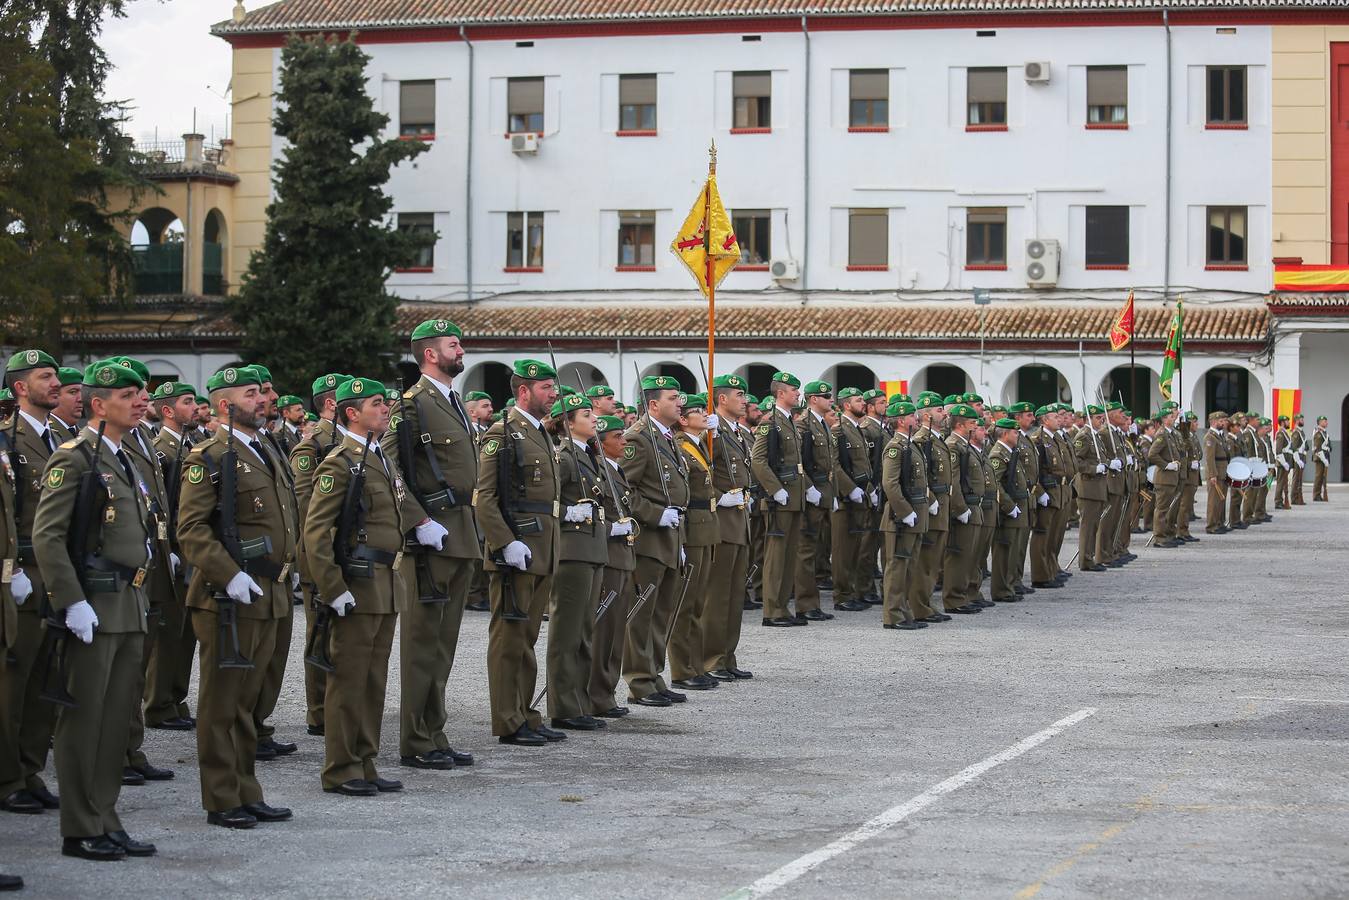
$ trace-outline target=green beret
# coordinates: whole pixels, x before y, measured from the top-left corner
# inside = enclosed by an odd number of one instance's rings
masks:
[[[623,429],[623,420],[615,416],[603,415],[596,417],[596,427],[597,433],[602,435],[612,432],[622,433]]]
[[[585,395],[591,399],[609,397],[615,396],[613,389],[607,385],[595,385],[585,391]]]
[[[1112,400],[1105,403],[1105,407],[1107,411],[1117,411],[1123,409],[1123,405],[1121,402]]]
[[[559,396],[577,395],[582,395],[582,392],[571,386],[559,383],[558,386]]]
[[[400,401],[402,398],[402,392],[396,389],[386,389],[385,394],[386,400],[392,403]]]
[[[38,368],[49,367],[59,371],[60,366],[52,356],[42,350],[34,349],[29,349],[14,353],[9,359],[5,369],[7,375],[15,374]]]
[[[112,361],[131,369],[138,375],[143,383],[148,383],[150,375],[148,367],[142,362],[136,359],[125,356],[116,356],[107,361]]]
[[[886,412],[887,416],[896,417],[902,417],[916,413],[916,407],[912,402],[908,401],[899,400],[889,404]]]
[[[1034,412],[1034,414],[1037,418],[1054,412],[1055,411],[1052,405],[1046,405],[1037,408]]]
[[[958,394],[944,396],[942,401],[943,405],[950,405],[957,404],[962,402],[962,395]]]
[[[340,404],[345,401],[358,401],[368,399],[375,396],[384,396],[386,389],[382,382],[370,378],[354,377],[343,382],[337,387],[335,400]]]
[[[771,381],[785,384],[791,387],[796,388],[802,387],[799,379],[790,373],[780,371],[773,374]]]
[[[159,400],[169,399],[183,396],[196,396],[196,390],[192,385],[182,382],[167,381],[158,386],[152,395],[152,399]]]
[[[574,412],[578,410],[592,408],[590,402],[582,393],[572,393],[560,397],[552,406],[550,413],[552,417],[560,417],[564,412]]]
[[[1188,421],[1193,422],[1198,420],[1198,417],[1196,413],[1192,411],[1185,412],[1184,418]],[[1288,422],[1286,415],[1285,417],[1281,417],[1281,421]]]
[[[513,367],[513,373],[519,378],[538,381],[543,380],[554,379],[558,376],[556,372],[549,364],[536,360],[530,359],[514,360]]]
[[[845,400],[854,397],[861,397],[863,392],[859,389],[851,387],[841,389],[837,395],[837,400]]]
[[[423,321],[412,332],[411,341],[419,341],[424,339],[451,336],[462,339],[462,333],[459,327],[447,320],[441,319]]]
[[[1004,417],[996,420],[994,426],[1001,429],[1011,430],[1019,428],[1014,419]]]
[[[708,398],[706,393],[701,392],[693,395],[689,395],[688,400],[688,405],[697,407],[706,410],[708,403]]]
[[[482,391],[470,391],[466,396],[466,401],[476,401],[491,400],[490,395]]]
[[[909,394],[903,393],[898,393],[890,396],[888,399],[888,403],[892,404],[898,402],[913,403],[913,401]]]
[[[516,405],[516,400],[513,398],[509,398],[505,405],[508,409]]]
[[[677,392],[676,401],[677,405],[682,408],[688,404],[690,395],[682,391]]]
[[[319,421],[319,417],[316,413],[312,412],[305,412],[305,421],[310,422],[315,422]]]
[[[86,370],[83,383],[92,387],[110,389],[117,389],[129,387],[144,388],[145,382],[136,371],[119,363],[108,361],[104,361],[93,364]]]
[[[209,399],[206,397],[198,393],[195,397],[195,399],[198,405],[203,404],[209,404]]]
[[[278,408],[285,408],[296,405],[302,405],[303,401],[300,397],[287,394],[278,398],[277,403]]]
[[[60,367],[58,370],[58,375],[61,386],[65,386],[81,384],[83,379],[83,373],[78,369],[67,367]]]
[[[747,403],[751,405],[758,405],[761,399],[752,394],[747,393],[745,398]]]
[[[633,406],[624,406],[623,409],[624,413],[627,414],[637,415],[637,409]]]
[[[928,409],[943,406],[941,395],[924,392],[918,399],[915,405],[918,410]]]
[[[228,367],[217,372],[208,379],[206,391],[211,392],[227,388],[241,387],[252,384],[260,386],[262,382],[261,376],[256,369],[250,366],[244,367]]]
[[[1176,401],[1168,400],[1161,404],[1160,409],[1167,410],[1177,409],[1179,405]],[[1255,413],[1248,413],[1245,415],[1251,416],[1256,415]]]
[[[988,408],[988,410],[993,413],[1002,413],[1004,414],[1008,412],[1007,407],[1000,405],[993,405]]]
[[[8,388],[0,388],[0,402],[11,402],[15,399],[12,391]]]
[[[976,393],[972,392],[967,392],[961,396],[961,401],[967,404],[983,403],[984,401],[982,397]]]
[[[1034,405],[1026,401],[1022,401],[1009,405],[1006,411],[1013,415],[1028,413],[1034,413]]]
[[[725,388],[747,390],[748,384],[744,378],[736,374],[725,374],[714,377],[712,384],[713,388]]]
[[[339,373],[332,373],[320,376],[313,381],[311,388],[311,395],[316,396],[328,392],[335,391],[342,381],[352,377]]]
[[[1124,416],[1129,418],[1133,418],[1134,416],[1133,412],[1129,408],[1124,408],[1121,410]]]
[[[766,396],[760,401],[759,406],[760,410],[765,413],[770,412],[775,408],[775,400],[770,396]]]
[[[255,363],[250,365],[258,374],[263,383],[269,383],[273,382],[273,378],[269,369],[261,364]]]
[[[1087,415],[1092,416],[1105,414],[1105,410],[1101,407],[1093,404],[1087,406],[1086,411]]]
[[[833,387],[828,381],[813,381],[806,384],[803,393],[806,397],[815,396],[824,396],[833,394]]]
[[[1270,426],[1272,423],[1270,419],[1266,417],[1261,417],[1259,420],[1259,424],[1262,426]]]
[[[674,390],[679,391],[680,385],[677,378],[673,376],[663,375],[649,375],[642,378],[640,387],[642,391]]]
[[[861,396],[865,401],[870,402],[878,398],[884,397],[884,391],[874,388],[863,392]]]
[[[1246,413],[1247,418],[1262,418],[1258,412],[1250,411]],[[1178,408],[1178,404],[1173,403],[1175,402],[1168,401],[1169,405],[1173,408]]]
[[[950,411],[950,416],[971,419],[976,419],[980,417],[979,413],[970,405],[963,403],[956,403]]]

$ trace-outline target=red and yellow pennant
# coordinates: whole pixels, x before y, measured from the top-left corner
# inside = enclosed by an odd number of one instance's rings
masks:
[[[887,399],[897,394],[908,394],[908,380],[889,380],[882,381],[880,387]]]
[[[715,172],[711,171],[698,197],[671,245],[671,250],[689,270],[705,296],[709,296],[740,260],[741,253],[730,218],[718,193]]]
[[[1287,416],[1289,420],[1289,427],[1293,427],[1293,419],[1301,411],[1302,389],[1281,389],[1275,388],[1272,393],[1273,397],[1273,413],[1272,418],[1275,424],[1275,431],[1279,430],[1279,417]]]
[[[1118,351],[1128,346],[1133,339],[1135,314],[1134,307],[1134,294],[1131,289],[1124,307],[1115,318],[1108,335],[1112,351]]]

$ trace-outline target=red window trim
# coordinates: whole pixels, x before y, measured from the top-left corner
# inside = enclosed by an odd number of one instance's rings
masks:
[[[963,267],[967,271],[1007,271],[1008,268],[1006,264],[967,264]]]
[[[408,141],[419,140],[429,142],[436,140],[436,135],[434,132],[429,134],[403,135],[398,136],[398,140]]]
[[[524,266],[514,267],[508,266],[503,268],[503,272],[508,273],[541,273],[544,271],[542,266]]]
[[[408,267],[404,268],[395,268],[395,273],[430,273],[434,271],[434,267]]]
[[[746,265],[739,265],[735,267],[734,271],[743,272],[767,272],[771,268],[767,265],[748,264]]]
[[[631,265],[627,266],[621,265],[615,266],[615,271],[620,272],[656,272],[656,266],[652,265],[648,266],[636,265]]]
[[[1204,271],[1227,272],[1244,272],[1249,270],[1248,264],[1228,265],[1207,264]]]
[[[1130,124],[1126,123],[1085,123],[1086,130],[1128,130]]]
[[[1231,131],[1242,131],[1249,130],[1249,123],[1206,123],[1205,130]]]
[[[846,265],[846,271],[851,272],[884,272],[889,270],[889,265]]]
[[[967,124],[965,128],[966,132],[1005,132],[1009,130],[1008,126],[1004,124]]]
[[[658,133],[655,129],[648,130],[644,129],[630,130],[620,130],[616,131],[616,136],[621,137],[656,137]]]
[[[871,126],[848,126],[849,133],[887,133],[891,130],[888,125],[875,125]]]
[[[771,127],[756,127],[754,128],[730,128],[730,134],[769,134],[773,131]]]
[[[1085,269],[1089,271],[1127,271],[1129,268],[1128,264],[1086,264]]]

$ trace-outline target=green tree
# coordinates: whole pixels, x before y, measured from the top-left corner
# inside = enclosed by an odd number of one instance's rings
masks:
[[[244,332],[244,358],[265,363],[282,386],[299,389],[320,374],[335,371],[382,377],[391,372],[397,301],[384,287],[390,269],[413,264],[418,250],[435,238],[400,232],[386,222],[393,203],[383,189],[394,166],[427,150],[423,142],[381,139],[389,117],[376,111],[366,89],[367,57],[352,40],[292,37],[284,48],[274,131],[288,142],[282,158],[274,164],[274,201],[269,205],[263,247],[252,255],[239,295],[231,300],[231,315]]]

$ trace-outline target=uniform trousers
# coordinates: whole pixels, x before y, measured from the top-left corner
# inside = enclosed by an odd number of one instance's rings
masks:
[[[547,708],[551,718],[562,719],[587,715],[589,710],[588,689],[592,664],[592,632],[604,566],[600,564],[574,560],[562,560],[552,581],[549,627],[546,655],[547,666],[546,681]]]
[[[715,545],[686,547],[686,562],[693,567],[687,589],[681,583],[676,594],[677,611],[674,616],[668,648],[669,663],[672,680],[685,680],[705,674],[705,636],[702,629]],[[724,573],[718,572],[716,578],[721,579]]]
[[[501,571],[489,571],[489,598],[491,614],[488,630],[487,664],[492,732],[497,737],[511,735],[523,725],[533,728],[541,724],[541,715],[531,707],[537,678],[537,662],[535,647],[550,598],[552,575],[538,575],[511,569],[504,576]],[[504,584],[510,578],[516,609],[527,617],[524,621],[509,621],[502,618],[502,610],[506,608]],[[330,718],[331,710],[324,710]]]
[[[403,563],[404,592],[399,629],[400,659],[400,756],[415,756],[451,747],[443,731],[448,718],[445,700],[446,686],[454,664],[463,613],[478,560],[427,555],[426,569],[421,574],[411,560]],[[445,601],[422,603],[420,597],[446,596]],[[420,585],[417,579],[429,577],[435,581],[434,585]]]
[[[681,585],[678,570],[655,558],[638,555],[633,577],[639,593],[652,584],[655,588],[649,600],[637,609],[628,623],[623,656],[623,674],[633,698],[642,698],[669,689],[662,675],[666,660],[666,640]]]
[[[592,629],[591,670],[587,688],[589,700],[588,715],[599,715],[616,706],[615,691],[621,679],[627,615],[635,602],[631,571],[604,567],[600,587],[601,600],[614,591],[614,598],[602,614],[596,620]]]
[[[332,789],[350,780],[377,778],[375,760],[378,754],[386,693],[388,666],[397,620],[397,614],[361,614],[358,609],[334,620],[331,632],[330,654],[335,670],[327,676],[325,703],[325,762],[322,773],[322,784],[325,789]],[[289,628],[293,616],[277,621],[279,633]],[[386,572],[377,569],[376,576],[381,578]]]
[[[738,668],[736,653],[741,635],[749,545],[722,541],[713,549],[712,566],[718,574],[707,583],[707,600],[702,615],[703,672]]]

